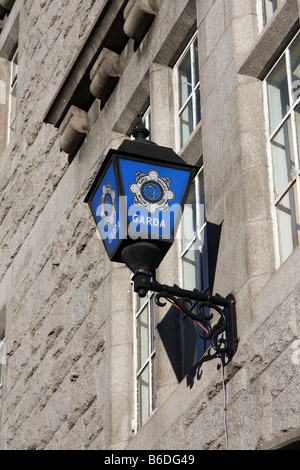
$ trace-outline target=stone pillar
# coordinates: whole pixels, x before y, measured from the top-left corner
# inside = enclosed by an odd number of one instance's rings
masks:
[[[131,274],[128,269],[124,265],[111,264],[107,287],[110,291],[110,314],[106,321],[107,334],[108,342],[107,347],[109,351],[110,361],[109,377],[104,380],[109,380],[108,421],[109,423],[106,431],[107,448],[112,449],[121,449],[125,447],[130,439],[130,432],[132,425],[132,419],[134,415],[133,402],[134,392],[134,377],[132,347],[133,343],[133,314],[132,287],[130,282]],[[104,263],[110,263],[107,257]]]
[[[202,2],[197,2],[199,33],[201,100],[202,98],[202,128],[207,219],[211,222],[222,226],[222,228],[214,290],[225,296],[232,290],[239,298],[240,325],[248,319],[242,317],[242,311],[249,318],[250,299],[255,296],[274,271],[275,266],[273,228],[270,206],[269,173],[266,146],[263,88],[262,81],[238,73],[240,65],[253,46],[257,37],[257,22],[252,20],[256,13],[255,2],[229,2],[225,0],[216,0],[209,8],[204,6]]]
[[[154,63],[151,67],[150,74],[151,121],[151,128],[152,140],[159,145],[174,148],[175,143],[174,132],[174,108],[173,85],[173,69],[163,65]]]
[[[156,352],[158,359],[156,365],[155,377],[157,392],[157,406],[160,407],[167,399],[178,384],[178,378],[175,371],[178,373],[181,368],[180,325],[180,315],[176,315],[173,311],[169,312],[169,305],[165,308],[155,308],[155,322],[157,326],[156,341]],[[175,149],[174,112],[173,79],[173,69],[165,65],[153,63],[150,70],[151,140],[159,145]],[[178,263],[178,250],[176,240],[157,272],[157,279],[166,284],[172,285],[179,280]],[[169,337],[173,339],[169,342],[163,332],[168,331]],[[168,354],[172,355],[172,365],[171,363]]]

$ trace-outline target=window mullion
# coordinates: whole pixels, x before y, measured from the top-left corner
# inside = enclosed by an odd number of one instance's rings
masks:
[[[193,91],[188,97],[184,103],[181,108],[178,108],[178,115],[179,117],[192,99],[193,101]]]
[[[286,195],[289,191],[293,185],[294,185],[297,178],[297,176],[294,176],[289,182],[289,183],[284,191],[276,198],[274,202],[275,206],[277,206]]]
[[[196,106],[195,77],[195,58],[194,49],[193,45],[195,40],[193,40],[190,46],[190,53],[191,67],[191,71],[192,99],[193,119],[193,129],[195,128],[196,122]]]
[[[291,109],[289,109],[289,110],[284,117],[280,122],[275,129],[270,135],[269,139],[272,140],[280,130],[291,115]]]
[[[197,39],[197,32],[196,32],[185,49],[174,67],[174,81],[176,101],[175,104],[176,134],[176,147],[178,150],[184,146],[196,126],[197,120],[197,94],[199,85],[199,81],[195,83],[196,78],[195,75],[195,42]],[[191,87],[191,92],[183,104],[179,103],[179,97],[180,83],[179,72],[181,65],[186,57],[189,53],[189,65],[191,73],[191,79],[189,84]],[[186,115],[182,115],[186,109]],[[192,108],[187,109],[188,106]],[[191,115],[189,117],[189,111]]]
[[[183,258],[191,248],[192,246],[195,242],[197,238],[197,234],[195,234],[195,235],[184,250],[182,250],[181,254],[181,258]]]
[[[140,305],[136,302],[136,296],[135,296],[134,323],[134,375],[134,403],[135,407],[134,412],[134,423],[133,428],[136,433],[140,427],[144,425],[147,419],[151,416],[154,406],[152,392],[153,388],[152,365],[155,355],[155,347],[154,340],[152,336],[154,332],[154,321],[153,298],[153,293],[149,293],[147,299],[136,314],[137,307]],[[144,321],[147,321],[147,334],[144,345],[138,343],[138,323],[140,315],[145,311],[146,308],[147,316]],[[148,404],[147,415],[142,402],[143,396],[139,394],[140,383],[143,379],[143,374],[147,372],[147,386],[146,382],[142,385],[143,393],[147,395]],[[143,358],[143,364],[138,359],[139,357]]]

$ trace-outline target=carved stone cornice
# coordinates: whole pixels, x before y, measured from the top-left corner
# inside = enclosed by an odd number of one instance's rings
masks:
[[[159,0],[129,0],[128,4],[124,10],[124,31],[127,36],[137,41],[141,41],[147,32],[150,27],[152,23],[154,18],[158,12],[159,6]]]
[[[93,96],[94,96],[102,101],[106,101],[110,95],[121,75],[120,64],[120,56],[116,53],[106,48],[103,48],[96,62],[91,70],[90,75],[91,83],[90,90]]]
[[[111,0],[99,2],[100,6],[98,15],[90,30],[86,34],[82,47],[78,52],[69,70],[57,92],[50,103],[43,120],[59,128],[71,104],[85,111],[88,111],[96,99],[90,92],[90,72],[96,61],[99,56],[100,51],[104,48],[110,49],[119,54],[121,54],[129,40],[123,30],[124,21],[123,14],[123,10],[127,4],[127,0]]]
[[[77,151],[79,147],[82,143],[88,131],[88,113],[80,109],[75,106],[71,106],[69,110],[61,124],[59,128],[60,139],[59,140],[60,149],[64,151],[70,155],[74,155]]]
[[[10,11],[15,1],[16,0],[0,0],[0,6],[1,6],[7,10]]]

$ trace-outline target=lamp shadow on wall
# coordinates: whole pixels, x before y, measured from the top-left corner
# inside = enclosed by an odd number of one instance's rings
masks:
[[[206,344],[199,347],[199,341],[205,342],[194,334],[189,339],[189,349],[194,348],[200,352],[194,356],[193,364],[189,361],[188,365],[185,358],[186,354],[186,345],[184,344],[183,331],[183,315],[173,305],[168,311],[161,322],[157,326],[157,330],[166,352],[176,377],[179,383],[185,378],[187,387],[192,388],[196,380],[200,380],[202,375],[201,366],[206,362],[219,356],[211,348],[210,350],[206,340]],[[222,222],[219,226],[207,221],[207,244],[209,271],[209,290],[212,294],[214,285],[222,227]]]

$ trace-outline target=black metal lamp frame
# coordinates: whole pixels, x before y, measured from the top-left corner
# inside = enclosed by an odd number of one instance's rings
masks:
[[[211,340],[211,345],[219,355],[225,353],[229,360],[236,352],[238,343],[236,323],[235,297],[231,294],[224,298],[218,295],[211,295],[202,293],[196,289],[192,291],[183,289],[175,285],[171,286],[161,284],[153,280],[153,275],[146,271],[140,270],[135,272],[132,279],[134,284],[134,291],[141,297],[145,297],[148,291],[156,292],[155,301],[159,307],[164,307],[167,303],[162,301],[163,298],[179,309],[184,314],[188,316],[202,327],[199,335],[204,340]],[[212,328],[211,324],[214,316],[211,312],[208,316],[204,312],[205,308],[212,310],[218,313],[220,317]]]
[[[162,299],[170,302],[182,312],[200,325],[201,329],[200,337],[204,340],[210,340],[212,346],[218,354],[225,353],[229,359],[235,354],[238,345],[236,322],[235,299],[231,293],[226,299],[218,295],[204,294],[197,290],[193,291],[182,289],[175,285],[173,287],[158,283],[155,279],[155,272],[174,240],[174,232],[170,239],[166,240],[162,237],[157,239],[156,238],[145,241],[120,240],[120,243],[112,253],[108,253],[111,260],[125,263],[133,273],[134,291],[141,297],[145,297],[148,291],[156,292],[155,301],[159,307],[165,306],[167,302],[162,302]],[[195,176],[197,168],[186,164],[177,154],[168,148],[158,146],[152,142],[146,140],[150,132],[143,126],[142,115],[138,114],[138,127],[133,131],[134,141],[125,140],[118,150],[117,154],[149,162],[153,160],[158,163],[168,166],[179,166],[189,170],[191,179]],[[85,200],[90,204],[91,210],[96,222],[98,221],[93,209],[91,201],[100,182],[103,173],[106,168],[105,161],[111,162],[115,151],[110,150]],[[214,318],[213,313],[205,314],[206,309],[213,310],[219,314],[218,322]],[[187,187],[180,203],[183,205],[187,192]],[[121,194],[125,193],[122,188]]]

